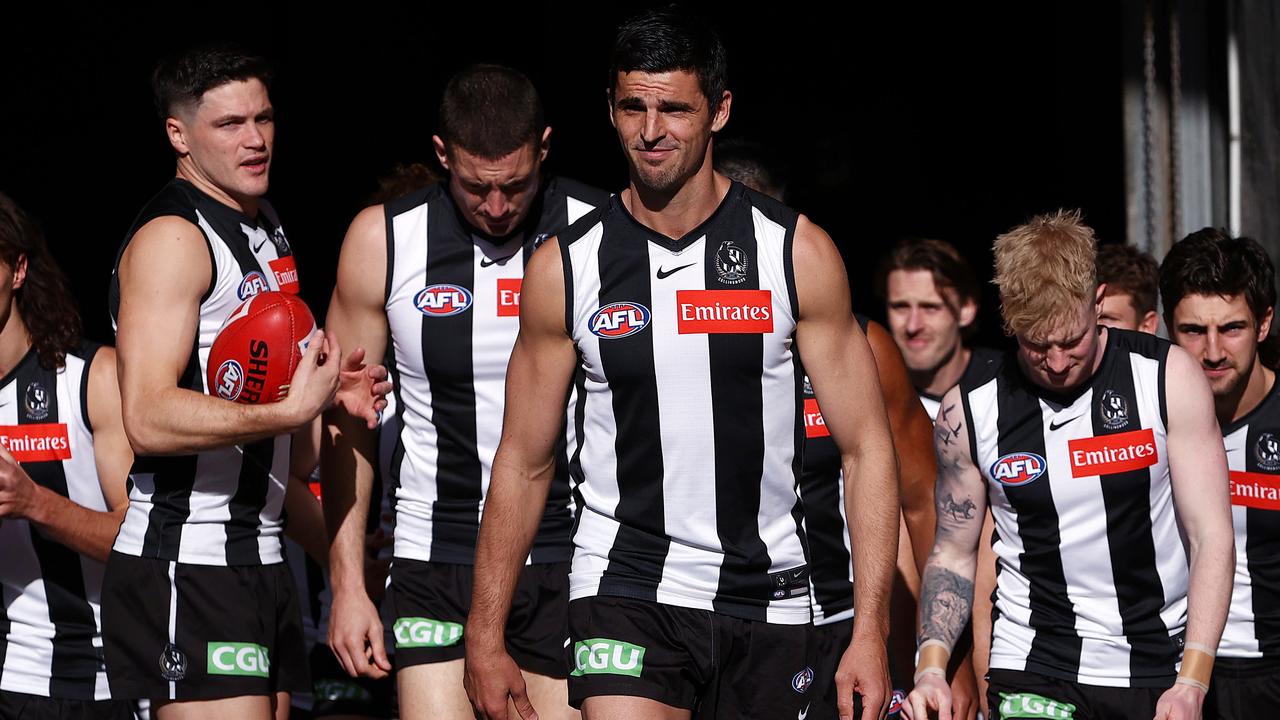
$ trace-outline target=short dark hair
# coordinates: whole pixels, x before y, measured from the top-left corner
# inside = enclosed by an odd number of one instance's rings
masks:
[[[1106,244],[1098,248],[1095,264],[1098,283],[1107,283],[1108,293],[1125,294],[1129,295],[1140,319],[1148,313],[1156,311],[1160,276],[1159,266],[1149,254],[1129,244]]]
[[[778,155],[762,144],[754,141],[734,138],[716,140],[713,155],[713,164],[716,171],[751,188],[782,201],[785,197],[787,181],[784,165]]]
[[[469,67],[454,75],[446,85],[439,109],[438,133],[448,146],[457,147],[485,159],[497,159],[518,150],[531,142],[538,143],[546,127],[542,101],[534,85],[524,73],[509,67],[490,64],[477,64]]]
[[[163,61],[154,69],[151,82],[156,109],[162,119],[173,116],[176,107],[198,103],[205,92],[231,82],[257,79],[269,88],[273,75],[270,65],[264,58],[251,54],[235,45],[220,44],[195,46]]]
[[[436,172],[422,163],[396,164],[391,172],[377,179],[378,187],[365,203],[369,205],[383,204],[439,182],[441,178]]]
[[[610,98],[615,95],[618,73],[639,71],[652,74],[679,71],[692,72],[698,77],[701,89],[713,112],[717,109],[728,84],[727,51],[714,27],[693,11],[677,5],[670,5],[662,8],[647,10],[630,18],[619,27],[611,54],[608,84]]]
[[[1173,310],[1185,296],[1195,294],[1226,296],[1243,295],[1256,321],[1260,322],[1269,308],[1275,308],[1276,292],[1273,264],[1265,250],[1257,241],[1247,237],[1233,237],[1224,229],[1204,228],[1189,235],[1171,248],[1160,268],[1160,291],[1164,301],[1165,324],[1172,327]]]
[[[26,278],[22,286],[16,290],[17,310],[30,335],[41,364],[53,370],[64,364],[66,353],[80,343],[81,321],[66,278],[51,255],[40,227],[7,195],[0,193],[0,260],[12,270],[16,269],[19,259],[25,256],[27,264]]]

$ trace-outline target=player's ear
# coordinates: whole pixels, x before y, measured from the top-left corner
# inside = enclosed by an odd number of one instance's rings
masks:
[[[713,114],[712,121],[712,132],[719,132],[727,123],[729,119],[732,95],[728,90],[724,90],[722,95],[720,101]]]
[[[616,128],[616,122],[614,118],[613,108],[614,92],[613,88],[606,88],[605,92],[608,115],[611,125]]]
[[[1157,331],[1159,322],[1157,313],[1153,310],[1146,313],[1139,323],[1138,329],[1142,332],[1155,335]]]
[[[167,137],[172,147],[180,156],[189,154],[190,150],[185,136],[186,128],[184,122],[174,116],[170,116],[165,119],[165,129]]]
[[[1258,334],[1258,341],[1261,342],[1267,338],[1270,332],[1271,323],[1274,316],[1274,307],[1269,307],[1259,323]]]
[[[443,139],[438,135],[433,135],[432,140],[433,148],[435,152],[437,159],[440,164],[446,171],[450,170],[447,150]]]
[[[1103,307],[1103,301],[1108,287],[1108,283],[1098,283],[1096,290],[1095,304],[1097,313],[1101,315]]]
[[[12,283],[14,291],[18,289],[24,284],[28,265],[27,256],[24,254],[20,254],[17,259],[13,271],[13,281]]]
[[[547,126],[544,130],[540,140],[539,155],[539,161],[543,163],[546,159],[549,152],[550,145],[549,141],[552,133],[552,126]]]
[[[961,328],[966,328],[972,324],[975,320],[978,309],[977,303],[971,298],[966,298],[959,304],[958,323]]]

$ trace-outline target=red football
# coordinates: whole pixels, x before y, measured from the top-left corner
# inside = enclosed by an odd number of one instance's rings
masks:
[[[308,343],[316,328],[314,319],[306,304],[295,295],[276,291],[266,291],[248,298],[232,312],[223,325],[211,348],[207,364],[209,393],[224,399],[247,404],[262,404],[276,402],[287,396],[293,374],[299,365]]]

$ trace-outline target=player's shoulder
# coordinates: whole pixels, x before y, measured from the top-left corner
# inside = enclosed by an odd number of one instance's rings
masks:
[[[750,188],[738,181],[734,181],[729,193],[737,193],[737,197],[742,202],[770,220],[794,231],[804,217],[801,213],[773,198]]]
[[[400,196],[387,201],[380,206],[371,206],[382,208],[386,218],[390,219],[403,214],[421,206],[442,201],[447,193],[447,189],[444,182],[438,182],[424,187],[418,188]]]
[[[605,198],[603,203],[583,215],[555,234],[562,248],[566,248],[590,234],[592,230],[606,223],[614,214],[620,201],[616,196]]]
[[[131,234],[157,218],[173,217],[182,219],[194,225],[198,222],[197,213],[200,203],[200,194],[190,183],[174,177],[144,204],[134,222]]]
[[[966,395],[1000,377],[1006,377],[1006,384],[1021,385],[1022,377],[1016,361],[1006,352],[984,347],[976,347],[971,350],[970,361],[956,386],[959,392]]]
[[[604,190],[572,178],[557,175],[550,178],[544,191],[545,195],[551,197],[564,197],[590,206],[594,209],[598,209],[607,203],[611,194]]]
[[[1136,354],[1150,359],[1163,361],[1167,359],[1173,344],[1169,341],[1148,333],[1114,328],[1108,328],[1108,342],[1112,344],[1114,348],[1131,354]]]

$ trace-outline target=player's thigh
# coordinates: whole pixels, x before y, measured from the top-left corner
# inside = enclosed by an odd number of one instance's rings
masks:
[[[693,716],[690,710],[675,707],[647,698],[631,696],[594,696],[584,699],[582,705],[582,720],[688,720]]]
[[[223,720],[227,717],[248,720],[272,720],[272,696],[256,695],[205,700],[170,701],[166,700],[153,701],[151,713],[154,720]]]
[[[556,678],[525,670],[522,674],[524,678],[529,699],[538,714],[539,720],[575,720],[582,716],[569,705],[567,679]]]
[[[463,685],[464,660],[459,659],[441,662],[413,665],[399,670],[396,675],[401,720],[472,720],[474,714]]]

